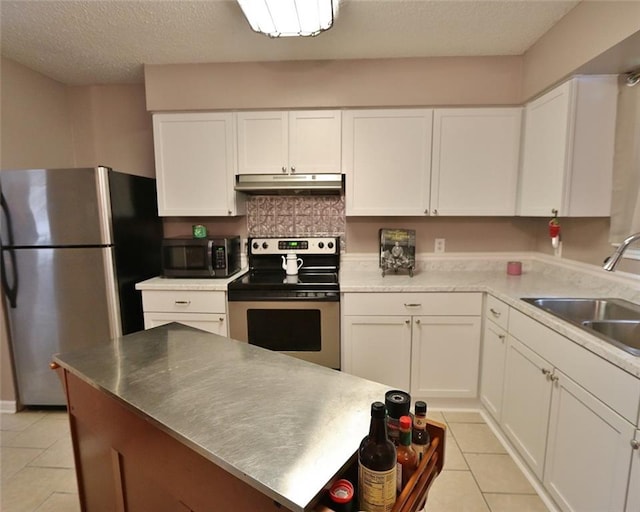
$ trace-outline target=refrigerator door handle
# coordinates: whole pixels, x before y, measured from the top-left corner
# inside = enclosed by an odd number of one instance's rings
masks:
[[[15,309],[17,305],[18,278],[16,256],[13,247],[14,240],[10,212],[4,195],[0,191],[0,206],[6,219],[8,243],[6,244],[0,239],[0,270],[2,286],[10,307]],[[5,261],[5,251],[10,259],[13,272],[13,286],[10,286]],[[7,249],[5,245],[9,246]]]

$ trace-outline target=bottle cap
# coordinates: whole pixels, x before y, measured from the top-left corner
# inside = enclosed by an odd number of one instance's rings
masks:
[[[385,393],[385,404],[390,417],[397,419],[405,415],[409,415],[411,399],[409,394],[400,390],[392,390]]]
[[[371,417],[374,418],[380,418],[384,419],[386,414],[385,407],[385,406],[382,402],[376,401],[371,404]]]
[[[408,416],[402,416],[400,419],[400,429],[403,430],[408,430],[411,428],[411,424],[412,422],[410,417]]]
[[[427,409],[427,405],[426,402],[422,401],[416,401],[415,404],[415,414],[426,414]]]
[[[354,493],[354,488],[350,481],[342,479],[335,482],[331,487],[329,493],[331,500],[336,503],[349,503],[353,499]]]

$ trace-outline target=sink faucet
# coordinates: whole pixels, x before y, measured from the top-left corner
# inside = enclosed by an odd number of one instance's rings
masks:
[[[636,241],[640,240],[640,232],[629,236],[623,241],[613,254],[606,259],[603,266],[604,270],[610,271],[614,271],[622,256],[630,244]]]

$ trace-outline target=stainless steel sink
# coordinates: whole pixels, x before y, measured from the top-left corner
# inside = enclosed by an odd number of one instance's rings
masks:
[[[640,305],[621,299],[609,298],[523,298],[523,300],[562,319],[571,323],[636,356],[640,356]]]
[[[612,321],[587,321],[583,322],[583,326],[593,330],[602,335],[612,340],[623,349],[637,356],[640,356],[640,320],[614,320]]]

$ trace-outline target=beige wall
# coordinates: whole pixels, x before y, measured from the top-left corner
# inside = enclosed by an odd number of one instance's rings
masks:
[[[636,33],[640,30],[640,1],[635,0],[613,1],[603,1],[583,0],[553,27],[524,54],[523,69],[523,100],[527,100],[543,90],[560,81],[616,45]],[[629,47],[628,54],[617,53],[611,56],[620,62],[598,62],[599,69],[589,68],[589,73],[616,73],[624,71],[624,65],[638,65],[638,46],[634,49]]]
[[[452,57],[444,58],[380,59],[358,60],[235,63],[170,65],[145,65],[145,79],[148,110],[153,111],[213,109],[238,109],[336,107],[445,105],[504,105],[520,103],[521,94],[522,57],[478,57],[472,58]]]
[[[62,84],[33,71],[9,59],[3,57],[0,62],[2,78],[0,95],[1,115],[0,160],[2,168],[65,167],[74,166],[74,158],[71,123],[67,98],[67,87]]]
[[[126,85],[68,87],[68,93],[77,166],[106,165],[124,172],[151,177],[155,176],[155,168],[153,150],[152,118],[145,108],[145,93],[143,84]]]

